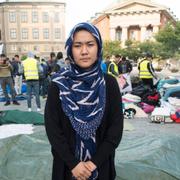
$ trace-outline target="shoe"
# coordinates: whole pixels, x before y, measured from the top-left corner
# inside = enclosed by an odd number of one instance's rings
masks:
[[[42,110],[39,108],[37,108],[37,112],[40,112]]]
[[[30,108],[28,108],[28,112],[31,112],[33,110]]]
[[[10,105],[10,101],[8,101],[3,105],[6,106]]]
[[[14,102],[13,100],[13,104],[16,105],[20,105],[20,103],[15,100]]]

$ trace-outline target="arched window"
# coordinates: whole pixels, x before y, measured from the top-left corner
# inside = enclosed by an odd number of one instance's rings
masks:
[[[137,24],[137,26],[130,26],[128,30],[128,39],[132,40],[133,41],[139,41],[140,39],[140,28]]]
[[[146,39],[151,39],[153,34],[153,29],[152,25],[148,25],[146,29],[146,37],[145,35]]]
[[[117,41],[121,41],[122,35],[122,28],[118,26],[116,29],[116,33],[115,38]]]

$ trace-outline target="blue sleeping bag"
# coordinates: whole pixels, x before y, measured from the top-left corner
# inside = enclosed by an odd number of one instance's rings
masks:
[[[176,84],[180,81],[177,79],[162,79],[158,82],[157,87],[158,92],[161,88],[162,88],[165,83],[172,84]]]

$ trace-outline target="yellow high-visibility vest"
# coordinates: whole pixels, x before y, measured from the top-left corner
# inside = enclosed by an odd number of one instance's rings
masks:
[[[37,60],[32,58],[27,58],[27,59],[23,61],[24,73],[26,81],[27,80],[37,80],[39,79],[38,70],[37,64]]]
[[[141,62],[140,63],[139,68],[140,66],[139,73],[139,77],[142,79],[152,79],[153,77],[151,73],[149,72],[148,67],[149,60],[144,60]]]
[[[117,77],[117,76],[113,74],[110,70],[110,67],[113,63],[114,71],[118,74],[119,74],[118,67],[115,63],[116,62],[111,62],[108,67],[108,74],[113,75],[111,76]]]

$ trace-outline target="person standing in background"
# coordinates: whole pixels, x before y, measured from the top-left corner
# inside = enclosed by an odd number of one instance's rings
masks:
[[[5,95],[6,103],[4,105],[6,106],[11,104],[10,101],[9,95],[8,94],[7,87],[8,85],[10,89],[10,93],[12,97],[12,101],[14,105],[20,105],[20,104],[16,99],[16,93],[14,87],[13,79],[12,78],[11,73],[13,69],[13,68],[9,61],[6,57],[5,54],[1,54],[0,57],[0,83],[3,91],[4,97]]]
[[[12,61],[13,71],[13,75],[15,87],[16,93],[18,95],[22,94],[21,93],[22,86],[22,82],[23,68],[22,63],[19,57],[19,55],[15,55],[14,58],[14,60]]]
[[[119,63],[121,56],[119,55],[115,55],[115,58],[113,62],[112,60],[109,64],[108,69],[108,74],[109,74],[117,78],[119,77],[118,63]]]
[[[74,179],[79,180],[114,180],[116,176],[114,160],[115,156],[115,150],[118,146],[121,140],[123,129],[123,119],[121,95],[119,89],[116,79],[108,74],[104,74],[101,69],[102,53],[102,42],[100,34],[97,28],[93,25],[89,23],[78,23],[72,30],[69,37],[66,42],[67,55],[71,60],[70,68],[64,69],[64,71],[57,73],[52,77],[52,82],[49,88],[48,96],[45,109],[45,125],[47,134],[52,148],[53,160],[53,167],[52,180],[70,180]]]
[[[31,52],[29,52],[28,55],[27,59],[24,60],[23,63],[24,74],[27,86],[27,99],[28,111],[30,112],[32,111],[31,106],[31,102],[32,94],[34,94],[36,99],[37,111],[41,111],[40,97],[39,94],[39,67],[40,67],[37,60],[34,58],[34,54]]]
[[[123,74],[130,73],[132,70],[132,66],[129,60],[127,60],[125,56],[122,56],[120,59],[119,63],[118,61],[118,68],[119,74]]]
[[[155,73],[154,69],[152,65],[152,60],[153,58],[151,53],[147,52],[145,55],[145,58],[141,60],[138,66],[139,73],[139,77],[142,81],[144,85],[149,86],[151,88],[155,87],[153,85],[153,78],[157,79],[157,77]]]
[[[53,52],[51,52],[50,55],[50,57],[47,62],[48,68],[48,73],[50,77],[53,73],[54,74],[53,70],[56,64],[56,54]]]

